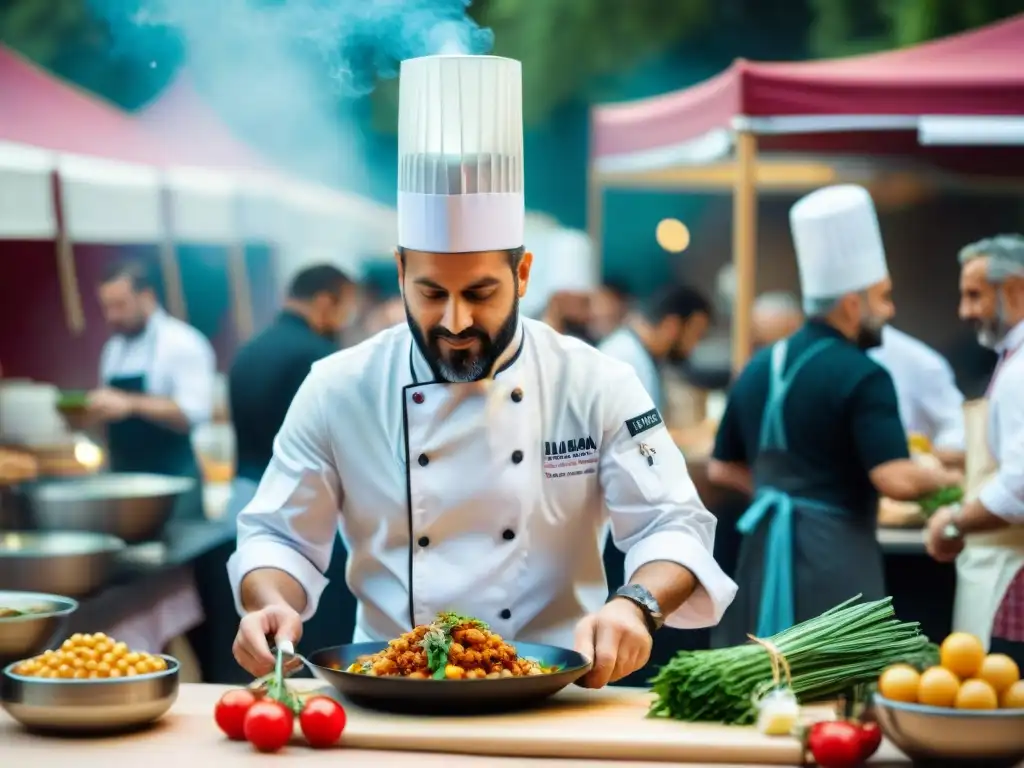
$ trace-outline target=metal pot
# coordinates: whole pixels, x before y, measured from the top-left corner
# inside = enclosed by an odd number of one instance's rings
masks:
[[[0,665],[30,657],[46,648],[50,642],[62,632],[70,616],[78,607],[77,601],[66,597],[42,593],[7,591],[0,591],[0,609],[13,609],[26,612],[18,616],[0,618]]]
[[[23,531],[0,533],[0,589],[42,592],[78,598],[88,595],[107,583],[113,572],[117,555],[125,548],[123,540],[107,535],[82,532],[37,532]]]
[[[135,543],[152,539],[158,536],[170,517],[177,498],[192,489],[196,481],[187,478],[148,474],[111,473],[70,480],[43,481],[25,486],[28,508],[28,528],[42,531],[85,531],[108,534],[129,543]]]

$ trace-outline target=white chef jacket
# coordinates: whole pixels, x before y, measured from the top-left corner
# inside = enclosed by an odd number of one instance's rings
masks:
[[[238,546],[227,567],[237,606],[241,580],[252,570],[271,566],[289,573],[307,590],[306,620],[315,613],[338,529],[348,550],[347,585],[358,600],[355,641],[388,640],[450,609],[485,620],[502,636],[571,647],[575,622],[601,606],[608,596],[601,551],[608,520],[617,546],[624,551],[627,579],[645,563],[662,560],[679,563],[692,571],[701,584],[688,602],[666,618],[671,627],[692,628],[717,624],[737,589],[712,558],[715,519],[699,500],[684,461],[632,369],[540,322],[523,319],[493,380],[464,384],[436,383],[407,326],[397,326],[316,363],[296,396],[275,442],[274,455],[254,498],[238,516]]]
[[[621,326],[606,337],[598,346],[600,351],[630,365],[654,403],[663,409],[661,374],[651,355],[643,345],[637,334],[625,326]]]
[[[947,360],[932,348],[915,338],[891,326],[883,328],[882,345],[869,351],[869,355],[889,371],[895,385],[902,422],[907,433],[923,434],[935,448],[963,452],[965,439],[963,409],[964,398],[956,385],[953,371]]]
[[[1024,524],[1024,322],[1019,322],[996,349],[1001,354],[1001,363],[996,370],[989,394],[989,420],[988,437],[990,450],[999,465],[998,474],[981,488],[978,498],[982,505],[990,512],[1014,524]]]
[[[103,347],[100,360],[100,382],[105,385],[112,377],[145,376],[145,394],[172,399],[176,403],[194,427],[209,421],[212,417],[215,395],[216,360],[212,345],[200,331],[158,309],[150,318],[144,331],[132,339],[121,335],[113,335]]]

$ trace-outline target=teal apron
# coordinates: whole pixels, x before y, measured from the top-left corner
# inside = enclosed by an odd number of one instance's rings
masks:
[[[788,451],[784,415],[787,395],[794,380],[809,363],[837,340],[824,338],[809,346],[786,371],[787,339],[773,346],[768,396],[762,419],[759,450],[753,466],[755,493],[753,502],[736,525],[743,538],[735,579],[739,587],[737,596],[713,634],[714,645],[721,647],[746,643],[748,632],[764,639],[815,616],[861,592],[865,601],[885,597],[882,553],[876,537],[877,503],[861,509],[841,509],[809,497],[830,482],[806,460]],[[830,430],[830,424],[821,424],[822,430]]]
[[[190,436],[135,416],[107,425],[107,446],[110,471],[116,473],[148,473],[191,478],[195,480],[193,488],[178,498],[171,519],[184,520],[204,519],[201,472],[193,448]],[[106,382],[107,386],[125,392],[139,394],[147,394],[146,374],[128,376],[111,376]],[[155,328],[148,349],[146,371],[151,370],[155,356],[157,332]]]

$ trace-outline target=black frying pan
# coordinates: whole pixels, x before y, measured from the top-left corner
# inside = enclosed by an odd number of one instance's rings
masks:
[[[590,670],[593,663],[577,652],[553,646],[528,643],[514,643],[517,653],[547,666],[560,666],[559,671],[540,675],[491,679],[456,680],[410,679],[400,677],[370,676],[343,671],[360,657],[376,653],[387,647],[385,642],[364,642],[321,649],[307,656],[313,673],[354,704],[371,709],[421,715],[463,715],[501,712],[527,708],[544,700],[576,681]]]

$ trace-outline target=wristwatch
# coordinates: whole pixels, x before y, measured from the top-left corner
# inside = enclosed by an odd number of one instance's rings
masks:
[[[943,538],[952,540],[963,538],[964,534],[959,525],[960,518],[962,513],[962,506],[958,504],[951,507],[949,522],[944,527],[942,531]]]
[[[615,599],[626,599],[637,605],[642,611],[648,630],[652,634],[663,626],[664,620],[660,606],[654,596],[644,587],[638,584],[628,584],[618,589],[608,600],[608,603]]]

